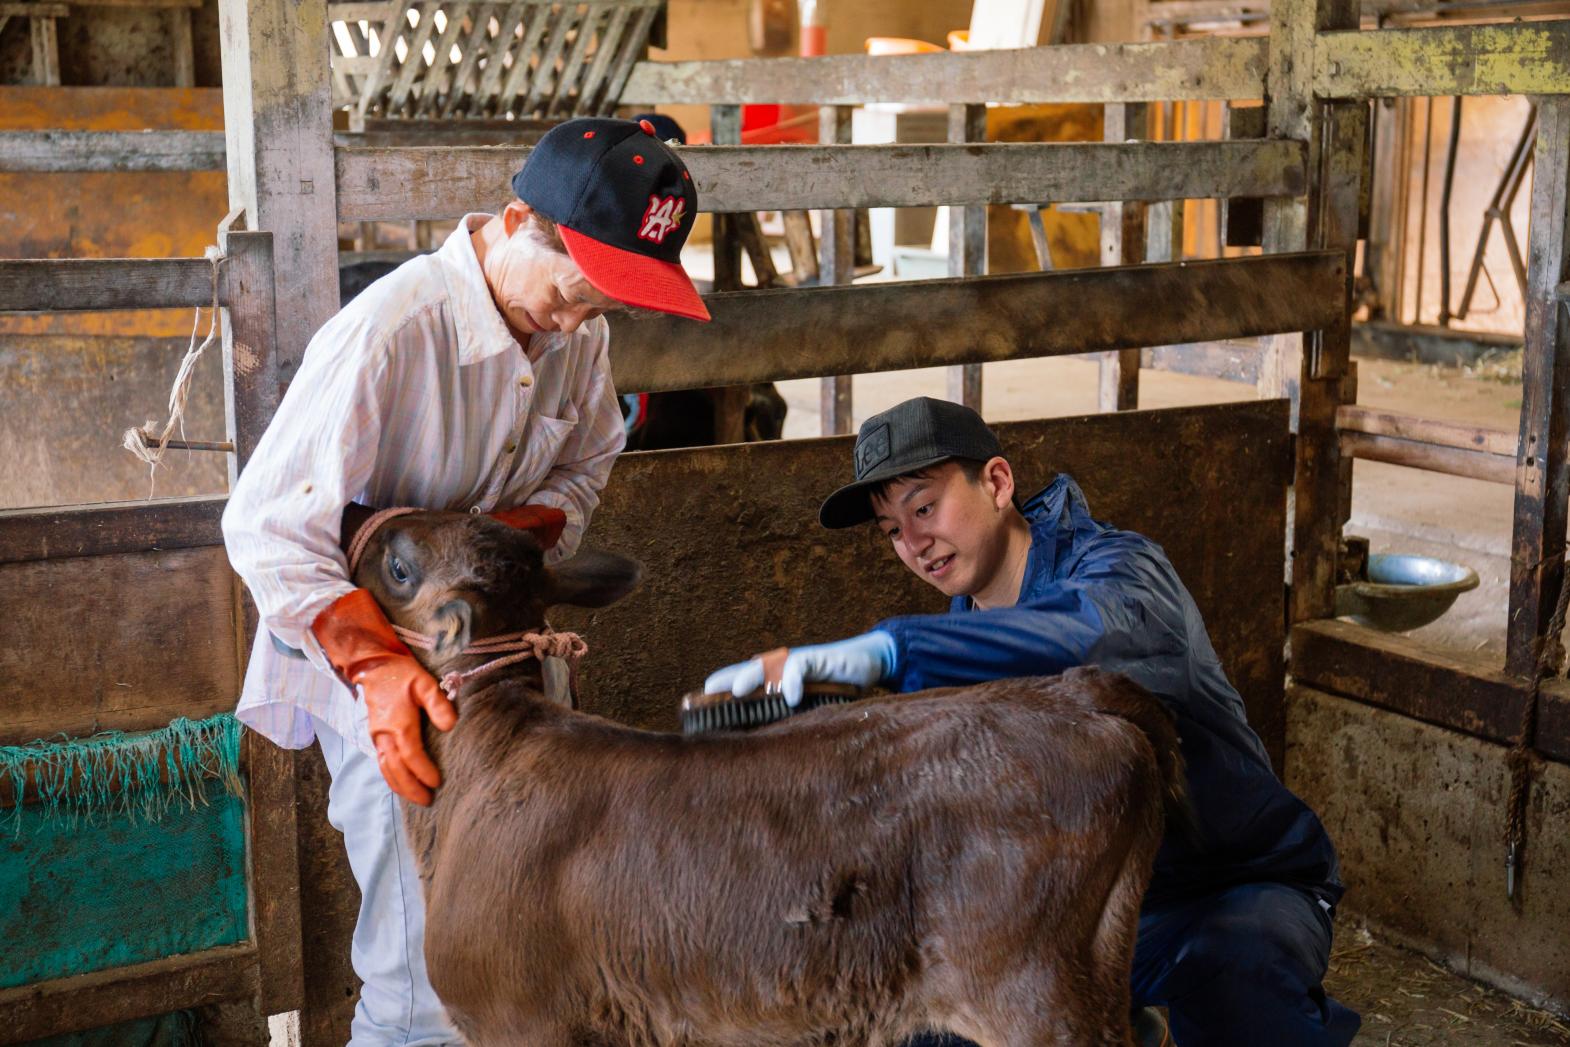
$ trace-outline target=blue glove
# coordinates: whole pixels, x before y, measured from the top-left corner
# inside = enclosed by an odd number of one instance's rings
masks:
[[[781,681],[783,696],[790,707],[800,704],[805,681],[824,681],[866,687],[882,682],[894,673],[897,657],[896,646],[892,634],[879,629],[846,640],[791,649],[784,662]],[[729,666],[710,675],[705,682],[704,691],[708,694],[728,691],[737,696],[745,696],[763,686],[765,677],[763,662],[760,658]]]

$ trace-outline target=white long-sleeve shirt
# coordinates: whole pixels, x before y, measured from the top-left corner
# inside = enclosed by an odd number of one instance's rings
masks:
[[[237,711],[240,720],[286,748],[303,748],[315,738],[312,716],[370,753],[370,739],[356,723],[354,698],[333,672],[308,628],[321,610],[352,589],[340,543],[341,513],[349,502],[484,512],[528,503],[560,507],[568,520],[553,557],[569,556],[580,540],[626,435],[609,371],[607,324],[597,317],[572,334],[535,334],[524,351],[505,326],[481,272],[469,234],[491,216],[469,214],[436,253],[412,260],[373,285],[316,333],[280,407],[232,491],[222,522],[227,553],[258,605],[261,621]],[[268,634],[307,657],[291,657],[278,651]]]

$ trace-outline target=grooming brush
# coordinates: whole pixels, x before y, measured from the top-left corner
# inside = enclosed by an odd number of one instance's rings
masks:
[[[844,704],[855,701],[865,696],[863,689],[849,685],[826,683],[808,683],[805,688],[801,702],[794,708],[788,705],[782,693],[771,687],[761,688],[744,697],[735,697],[728,692],[712,694],[690,693],[682,699],[680,710],[682,733],[687,736],[718,731],[739,731],[766,725],[822,706]]]

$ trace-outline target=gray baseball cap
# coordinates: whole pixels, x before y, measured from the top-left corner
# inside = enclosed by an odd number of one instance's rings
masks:
[[[871,521],[875,517],[870,498],[872,489],[883,482],[953,458],[967,459],[984,462],[1003,453],[996,436],[976,411],[955,402],[919,396],[868,419],[860,428],[854,449],[855,480],[832,493],[820,507],[820,523],[827,528],[844,528]]]

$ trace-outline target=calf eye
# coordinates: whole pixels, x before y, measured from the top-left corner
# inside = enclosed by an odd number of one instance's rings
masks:
[[[389,559],[389,570],[394,580],[401,584],[407,584],[410,580],[410,573],[402,561],[398,557],[394,556]]]

